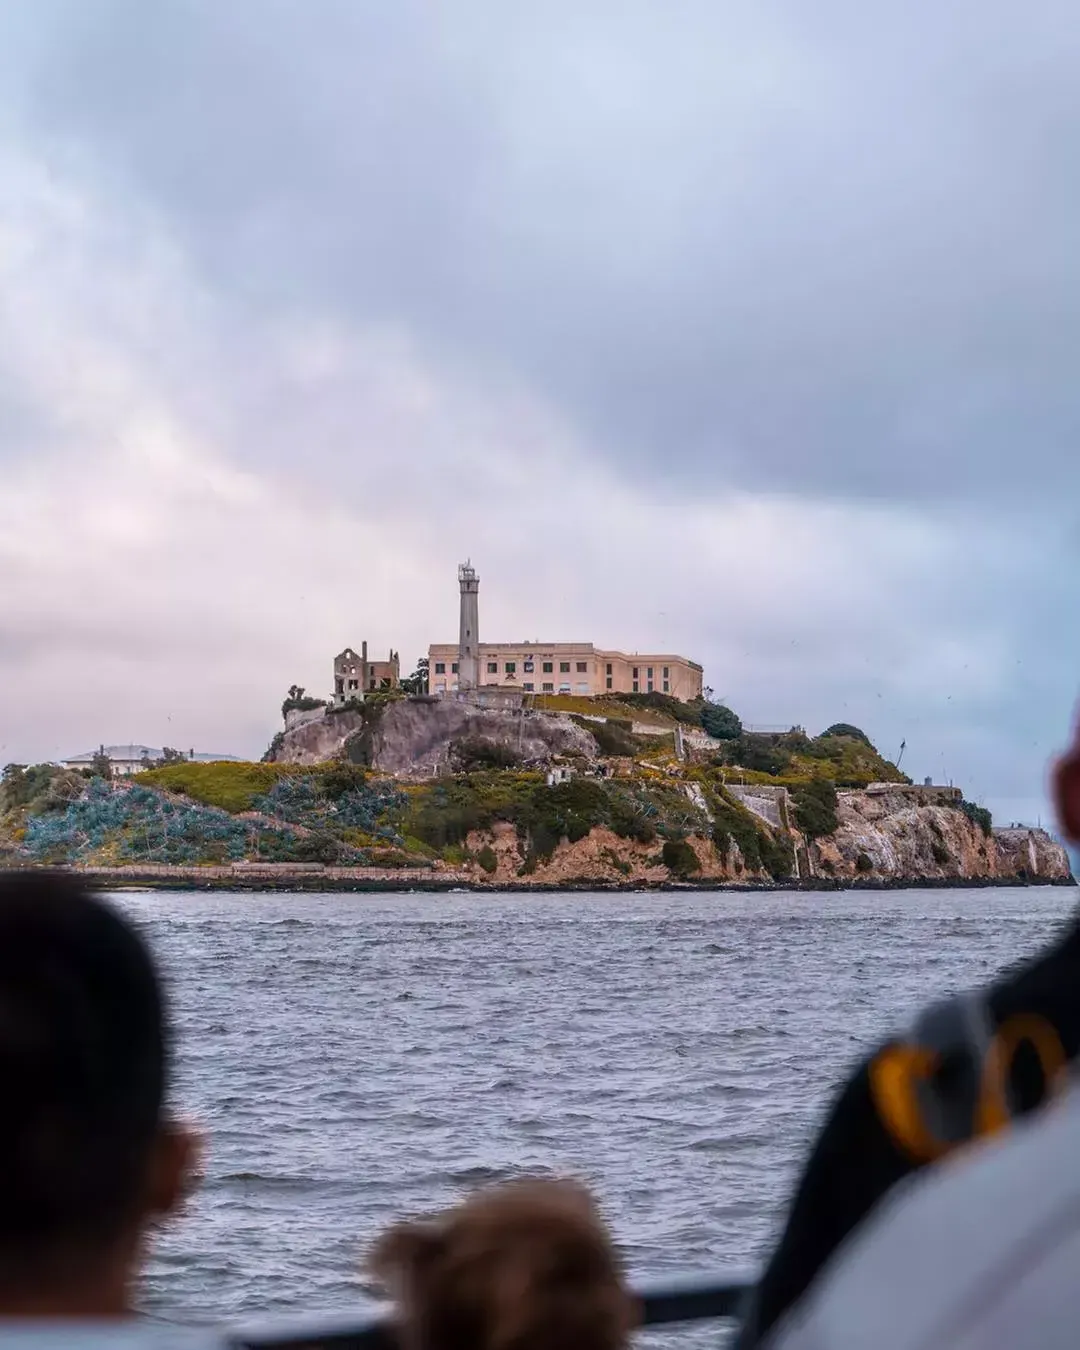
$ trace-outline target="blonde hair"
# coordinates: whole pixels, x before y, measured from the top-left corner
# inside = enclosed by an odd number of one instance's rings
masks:
[[[403,1222],[378,1239],[368,1264],[372,1273],[395,1300],[401,1350],[624,1350],[636,1320],[634,1302],[623,1281],[616,1250],[587,1189],[569,1181],[537,1180],[510,1183],[479,1191],[461,1205],[432,1220]]]

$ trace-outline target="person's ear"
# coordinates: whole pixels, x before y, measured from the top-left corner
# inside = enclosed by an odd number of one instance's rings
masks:
[[[168,1218],[177,1212],[195,1190],[201,1180],[201,1166],[203,1155],[202,1139],[194,1129],[178,1122],[171,1121],[165,1123],[160,1131],[151,1155],[147,1207],[152,1217],[159,1220]]]
[[[1080,843],[1080,743],[1057,761],[1052,772],[1052,789],[1059,827],[1070,843]]]

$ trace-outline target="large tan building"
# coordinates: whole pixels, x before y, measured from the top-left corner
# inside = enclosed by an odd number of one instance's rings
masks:
[[[701,665],[674,654],[634,654],[598,649],[591,643],[523,643],[479,643],[479,686],[515,687],[526,693],[559,693],[593,697],[613,693],[666,693],[686,702],[703,696],[703,671]],[[458,691],[459,684],[459,646],[455,644],[433,644],[429,649],[430,692],[437,695]]]

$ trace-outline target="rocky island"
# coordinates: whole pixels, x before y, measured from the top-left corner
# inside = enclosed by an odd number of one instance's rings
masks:
[[[583,699],[555,694],[504,708],[391,690],[336,705],[292,696],[284,707],[285,724],[261,762],[168,762],[120,780],[107,767],[7,766],[0,784],[0,863],[63,866],[91,872],[104,884],[373,889],[763,887],[1067,884],[1072,881],[1065,851],[1042,829],[995,829],[988,813],[950,786],[917,785],[881,756],[861,729],[839,723],[812,737],[800,728],[770,733],[745,731],[734,712],[702,698],[686,703],[659,692]]]

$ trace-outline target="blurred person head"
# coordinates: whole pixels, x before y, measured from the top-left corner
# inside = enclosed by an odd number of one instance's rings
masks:
[[[372,1272],[395,1299],[399,1335],[403,1350],[624,1350],[637,1319],[635,1303],[623,1281],[614,1245],[587,1190],[572,1182],[534,1179],[481,1190],[456,1208],[431,1221],[400,1223],[377,1242],[370,1263]]]
[[[163,1109],[170,1065],[170,1043],[160,982],[148,950],[131,925],[74,877],[22,870],[0,875],[0,1317],[108,1317],[128,1315],[149,1229],[180,1207],[194,1162],[194,1138],[169,1122]]]

